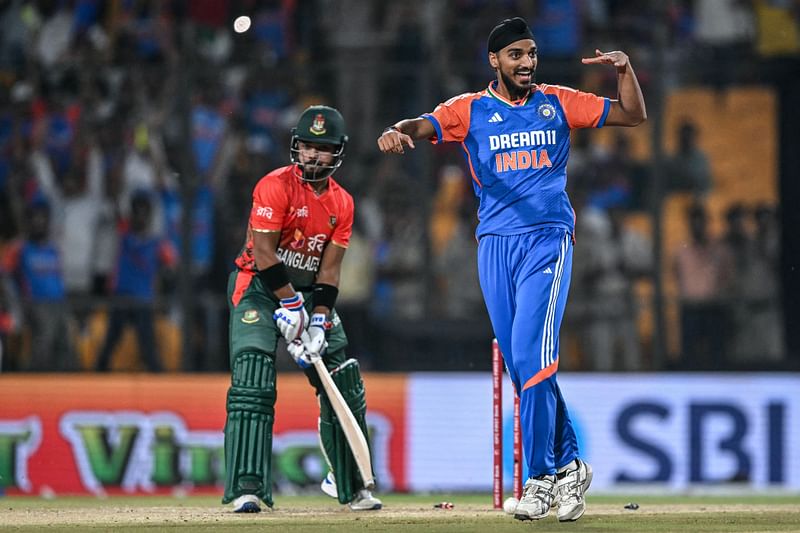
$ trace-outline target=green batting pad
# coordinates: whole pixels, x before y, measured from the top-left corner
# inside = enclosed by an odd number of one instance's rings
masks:
[[[274,405],[276,400],[275,371],[272,359],[267,354],[250,352],[234,355],[232,380],[227,399],[227,418],[225,428],[225,448],[226,476],[223,503],[227,503],[244,494],[254,494],[271,507],[273,503],[271,489],[271,460],[272,430],[274,418]]]

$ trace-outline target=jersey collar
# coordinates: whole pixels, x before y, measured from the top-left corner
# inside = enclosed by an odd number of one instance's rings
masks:
[[[495,90],[498,82],[497,80],[493,80],[487,88],[487,93],[492,97],[504,104],[510,107],[524,106],[530,101],[532,96],[539,88],[534,84],[528,94],[524,98],[513,101],[509,100],[501,95]]]
[[[334,187],[338,187],[338,185],[329,175],[328,180],[328,186],[322,193],[318,193],[311,184],[307,182],[302,179],[302,172],[297,164],[293,164],[293,174],[295,178],[302,187],[310,191],[319,198],[323,196],[334,189]]]

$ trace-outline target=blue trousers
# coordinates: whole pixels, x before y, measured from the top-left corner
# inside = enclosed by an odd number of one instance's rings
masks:
[[[552,473],[578,457],[577,439],[562,395],[556,380],[559,354],[559,331],[566,305],[572,266],[572,244],[570,234],[563,228],[542,228],[523,234],[508,236],[489,235],[481,237],[478,248],[479,278],[488,312],[511,379],[520,398],[520,413],[523,447],[529,478]]]

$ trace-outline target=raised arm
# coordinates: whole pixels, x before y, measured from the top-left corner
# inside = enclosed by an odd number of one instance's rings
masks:
[[[377,141],[380,150],[385,153],[393,153],[404,154],[404,145],[415,149],[414,140],[424,139],[432,137],[435,133],[434,125],[428,120],[424,118],[415,118],[402,120],[394,125],[385,129]]]
[[[582,58],[582,64],[607,64],[615,66],[617,70],[618,92],[617,100],[612,100],[608,115],[605,124],[620,126],[635,126],[645,121],[647,117],[645,104],[639,83],[626,53],[620,51],[604,52],[596,50],[596,56],[592,58]]]

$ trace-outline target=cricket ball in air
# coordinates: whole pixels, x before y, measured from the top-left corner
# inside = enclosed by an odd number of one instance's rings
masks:
[[[518,504],[519,500],[513,497],[509,497],[504,501],[503,505],[503,509],[505,513],[510,514],[514,514]]]
[[[251,21],[250,17],[246,16],[240,16],[235,19],[233,24],[234,30],[238,33],[244,33],[249,29],[251,25]]]

